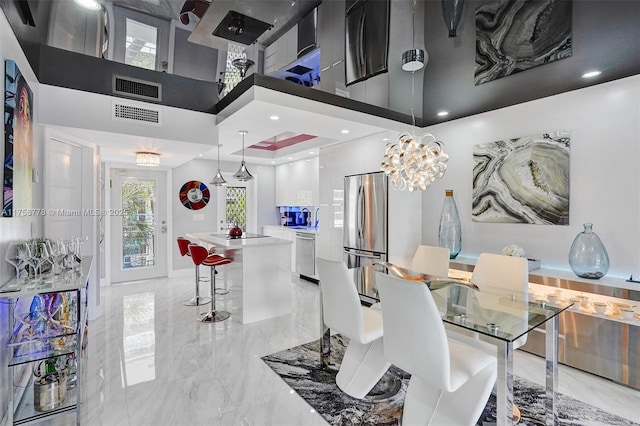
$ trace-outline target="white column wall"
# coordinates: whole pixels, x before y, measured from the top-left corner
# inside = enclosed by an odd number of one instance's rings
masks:
[[[462,224],[462,255],[475,256],[482,252],[499,253],[507,244],[517,244],[525,249],[528,257],[541,259],[543,267],[569,270],[568,252],[574,238],[583,228],[582,224],[590,222],[608,250],[611,265],[608,276],[629,277],[630,273],[640,274],[640,142],[640,75],[631,77],[448,122],[425,129],[444,142],[450,158],[448,171],[443,179],[424,192],[422,203],[422,239],[425,244],[437,245],[438,224],[446,189],[453,189]],[[558,130],[571,130],[570,165],[570,224],[566,226],[515,224],[478,223],[471,221],[473,145]]]

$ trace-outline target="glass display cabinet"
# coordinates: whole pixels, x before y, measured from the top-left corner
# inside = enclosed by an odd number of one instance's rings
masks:
[[[0,302],[6,305],[3,311],[7,311],[10,336],[6,344],[9,355],[8,367],[9,423],[15,425],[37,421],[47,417],[75,412],[76,424],[80,424],[82,393],[81,377],[88,318],[87,305],[88,279],[92,263],[92,257],[83,257],[78,269],[63,272],[34,287],[28,280],[14,278],[0,289]]]

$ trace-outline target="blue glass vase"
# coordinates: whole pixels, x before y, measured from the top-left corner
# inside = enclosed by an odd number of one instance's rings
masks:
[[[607,274],[609,267],[609,258],[606,249],[597,234],[593,232],[591,223],[585,223],[583,232],[579,233],[574,240],[569,253],[569,263],[572,270],[578,277],[590,279],[599,279]]]
[[[441,215],[438,234],[438,246],[450,249],[450,259],[455,259],[461,250],[461,224],[456,204],[453,195],[453,190],[446,190],[446,195]]]

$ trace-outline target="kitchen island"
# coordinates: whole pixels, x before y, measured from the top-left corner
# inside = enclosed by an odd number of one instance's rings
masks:
[[[216,287],[220,288],[223,281],[233,293],[240,292],[242,302],[230,308],[232,317],[245,324],[287,314],[292,311],[291,245],[291,241],[257,234],[244,234],[242,238],[234,239],[229,239],[226,234],[211,232],[185,234],[187,238],[202,245],[215,247],[216,253],[230,258],[233,262],[221,268],[219,277],[224,276],[223,280],[219,280]]]

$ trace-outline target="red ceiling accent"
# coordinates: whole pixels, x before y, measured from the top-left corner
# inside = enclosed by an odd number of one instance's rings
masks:
[[[294,145],[317,137],[317,136],[306,134],[298,134],[291,132],[284,132],[273,137],[257,143],[248,147],[252,149],[257,149],[270,151],[274,151]]]

